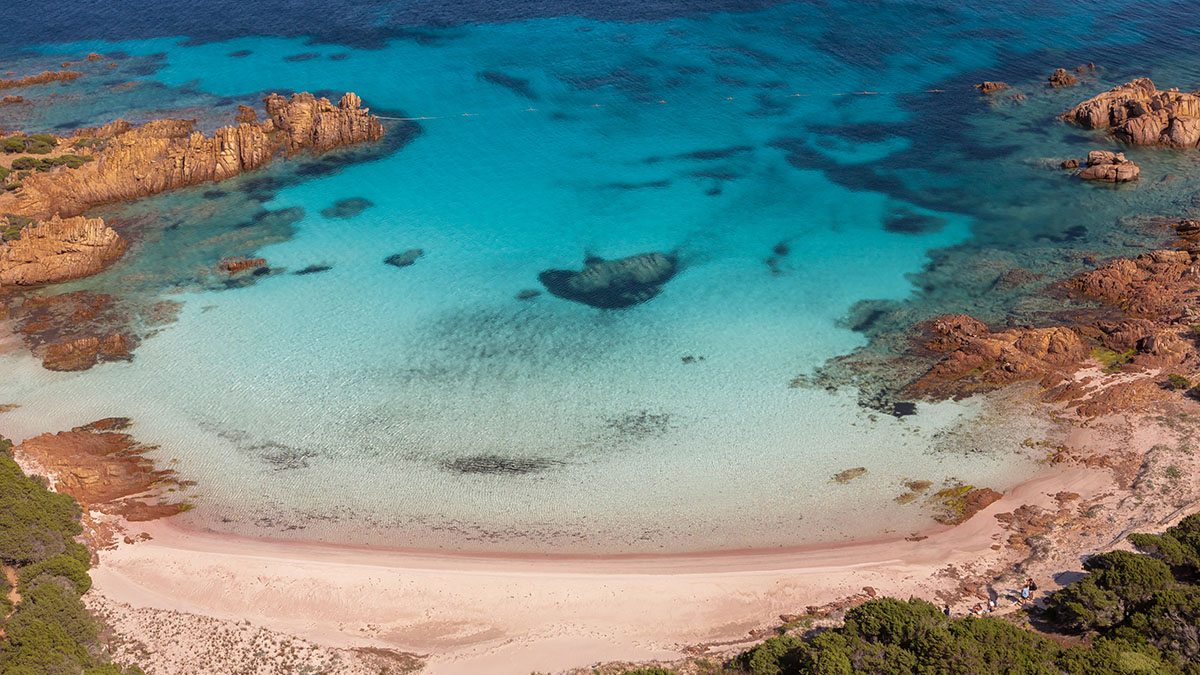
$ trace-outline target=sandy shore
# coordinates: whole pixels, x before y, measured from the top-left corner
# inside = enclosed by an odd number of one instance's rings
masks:
[[[963,525],[937,530],[921,541],[894,540],[772,551],[723,552],[705,555],[639,556],[609,558],[476,556],[377,550],[236,538],[184,530],[165,521],[137,525],[130,533],[145,531],[153,538],[105,552],[93,574],[96,592],[112,602],[250,623],[324,645],[385,647],[428,656],[428,673],[521,673],[567,669],[604,661],[679,658],[685,646],[749,640],[750,631],[777,624],[779,616],[856,594],[868,585],[882,594],[937,598],[952,576],[1002,565],[1010,556],[1001,543],[1008,534],[995,516],[1025,505],[1056,509],[1055,493],[1076,492],[1085,500],[1103,496],[1113,485],[1108,470],[1059,467],[1014,489]]]

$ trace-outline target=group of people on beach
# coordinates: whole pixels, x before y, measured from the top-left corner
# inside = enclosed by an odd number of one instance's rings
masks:
[[[970,608],[969,615],[981,617],[997,611],[999,595],[989,588],[986,603],[977,603]],[[1019,598],[1014,598],[1018,601],[1019,606],[1024,607],[1030,604],[1033,599],[1033,594],[1038,588],[1036,582],[1031,578],[1027,578],[1024,584],[1019,590]],[[942,611],[947,617],[951,617],[951,609],[949,604],[945,604]]]

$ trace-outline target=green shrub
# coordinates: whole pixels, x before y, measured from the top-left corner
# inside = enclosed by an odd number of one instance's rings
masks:
[[[25,475],[7,452],[1,452],[0,457],[0,561],[10,564],[23,565],[40,561],[66,552],[71,541],[83,531],[79,523],[80,509],[70,496],[48,491],[41,483]],[[5,450],[12,445],[4,440]]]
[[[38,166],[39,162],[36,158],[28,157],[20,157],[13,160],[11,164],[12,169],[17,171],[34,169]]]
[[[791,667],[797,659],[796,651],[805,649],[806,645],[801,638],[789,635],[773,637],[759,644],[742,654],[739,658],[741,664],[751,675],[778,675],[793,671],[783,669]]]
[[[26,146],[24,137],[9,137],[0,142],[0,150],[9,154],[23,152]]]
[[[1113,373],[1118,372],[1120,367],[1129,361],[1136,353],[1136,349],[1130,349],[1123,352],[1119,352],[1103,347],[1097,347],[1091,350],[1091,355],[1093,359],[1100,363],[1105,373]]]
[[[88,564],[68,554],[64,553],[46,559],[21,568],[20,573],[20,582],[22,589],[28,586],[45,575],[60,577],[68,580],[75,586],[77,593],[81,595],[87,592],[91,587],[91,580],[88,574]]]
[[[1185,376],[1177,374],[1170,374],[1169,373],[1165,387],[1174,391],[1187,390],[1192,387],[1191,381]]]

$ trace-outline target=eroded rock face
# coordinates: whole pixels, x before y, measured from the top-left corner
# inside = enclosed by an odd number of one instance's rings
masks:
[[[1121,141],[1136,145],[1162,145],[1175,148],[1200,148],[1200,92],[1186,93],[1173,89],[1161,92],[1149,78],[1139,78],[1100,94],[1079,104],[1060,116],[1065,120],[1089,129],[1108,129]]]
[[[1084,180],[1088,180],[1118,183],[1128,182],[1137,180],[1140,174],[1140,167],[1132,161],[1127,159],[1123,153],[1116,153],[1108,151],[1090,151],[1087,158],[1085,167],[1079,170],[1078,177]]]
[[[223,180],[266,165],[278,154],[292,155],[303,150],[321,152],[338,147],[376,140],[383,136],[383,127],[354,94],[345,95],[338,106],[303,92],[287,98],[273,94],[265,99],[268,116],[263,122],[251,121],[244,110],[239,114],[240,123],[218,129],[211,137],[196,130],[194,120],[156,120],[134,129],[120,121],[79,134],[104,141],[104,147],[94,155],[95,159],[77,168],[64,168],[27,177],[17,192],[0,195],[0,212],[42,218],[57,214],[66,217],[81,214],[88,209],[103,204],[131,200],[182,187]]]
[[[674,255],[652,252],[610,261],[597,258],[588,258],[582,271],[558,270],[548,270],[539,274],[539,279],[549,292],[555,296],[601,308],[622,308],[645,302],[658,294],[662,286],[678,272],[678,262]]]
[[[39,285],[84,277],[97,273],[119,258],[125,250],[126,242],[100,219],[79,216],[63,219],[56,216],[51,219],[27,225],[20,230],[19,239],[0,242],[0,285]],[[0,217],[0,229],[4,229],[9,220]]]
[[[925,375],[909,385],[907,393],[921,397],[952,398],[995,389],[1005,385],[1023,381],[1041,381],[1044,386],[1051,386],[1065,377],[1089,356],[1089,351],[1077,333],[1068,327],[1015,328],[993,333],[984,323],[965,315],[948,315],[928,321],[923,327],[928,336],[923,346],[932,352],[946,354]]]
[[[352,92],[346,93],[335,108],[326,98],[317,98],[306,92],[293,95],[290,99],[274,94],[265,99],[266,110],[276,129],[284,133],[283,148],[288,156],[307,148],[319,153],[334,148],[378,139],[383,136],[383,125],[362,106],[361,98]]]

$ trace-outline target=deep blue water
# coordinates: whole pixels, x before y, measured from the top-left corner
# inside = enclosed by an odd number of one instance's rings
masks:
[[[26,90],[33,105],[0,108],[0,125],[64,130],[124,118],[194,117],[211,129],[268,91],[358,92],[376,112],[417,121],[389,121],[392,144],[354,162],[294,163],[218,186],[188,190],[101,212],[136,241],[128,257],[102,275],[66,287],[116,293],[139,312],[166,296],[184,305],[177,323],[147,335],[134,360],[75,375],[45,373],[28,357],[8,356],[0,398],[25,404],[0,421],[13,438],[114,414],[134,417],[138,434],[200,484],[193,519],[212,527],[266,535],[456,548],[614,550],[670,550],[777,545],[906,531],[925,522],[918,505],[895,506],[905,478],[1006,486],[1034,470],[1021,441],[1044,432],[1038,419],[1000,412],[992,401],[919,405],[915,417],[896,418],[859,403],[858,388],[791,387],[854,350],[894,350],[915,322],[941,312],[968,312],[992,322],[1049,322],[1063,304],[1044,293],[1046,285],[1084,268],[1088,257],[1131,254],[1155,243],[1132,217],[1196,209],[1195,181],[1169,179],[1197,169],[1189,154],[1138,150],[1147,180],[1119,190],[1082,185],[1047,167],[1111,141],[1064,126],[1054,115],[1091,93],[1146,73],[1165,86],[1200,87],[1196,13],[1184,3],[510,3],[297,3],[35,3],[0,40],[15,70],[34,72],[94,51],[107,55],[74,83]],[[547,295],[521,300],[547,269],[579,269],[587,257],[617,258],[649,251],[674,255],[681,270],[647,303],[607,311]],[[221,255],[263,255],[278,272],[246,288],[226,289],[211,272]],[[1049,90],[1043,80],[1055,67],[1098,63],[1075,90]],[[979,96],[971,86],[982,79],[1006,79],[1028,96],[1023,103]],[[906,370],[856,373],[867,391],[895,389]],[[327,210],[342,199],[367,199],[370,207],[346,218]],[[407,268],[383,265],[384,257],[419,247],[424,254]],[[829,482],[829,475],[857,465],[870,472],[847,487]],[[996,279],[1019,267],[1039,282],[999,288]],[[288,274],[312,264],[332,268],[318,275]]]

